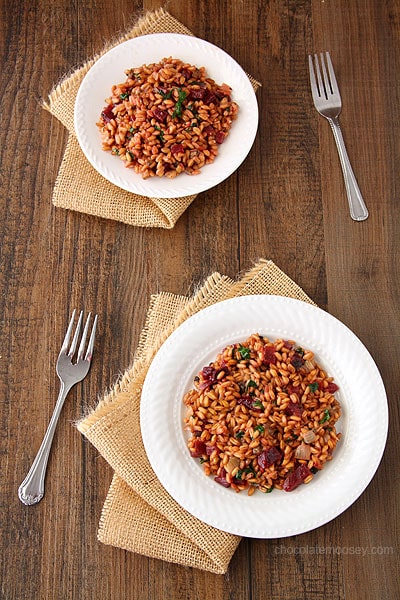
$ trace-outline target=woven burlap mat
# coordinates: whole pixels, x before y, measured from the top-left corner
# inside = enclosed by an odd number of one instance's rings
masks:
[[[92,443],[111,466],[115,473],[101,516],[98,537],[102,542],[148,556],[220,574],[225,573],[240,538],[216,529],[203,523],[180,507],[160,484],[148,461],[142,441],[139,416],[142,385],[152,359],[162,344],[175,329],[189,317],[200,310],[217,302],[237,296],[260,294],[272,294],[292,297],[306,302],[313,303],[302,289],[277,267],[272,261],[260,260],[255,266],[236,281],[217,273],[212,274],[192,297],[177,296],[169,293],[160,293],[152,297],[146,321],[133,362],[110,392],[106,394],[95,409],[78,423],[78,429]]]
[[[50,93],[48,101],[43,103],[44,107],[66,127],[69,133],[65,150],[53,191],[52,202],[56,206],[126,223],[132,225],[146,227],[173,228],[178,219],[195,198],[195,195],[178,198],[150,198],[127,192],[110,183],[99,174],[87,160],[78,143],[74,130],[74,106],[77,93],[82,80],[95,61],[113,47],[132,38],[147,34],[158,33],[176,33],[193,35],[188,29],[161,7],[154,12],[149,12],[119,38],[108,44],[100,53],[62,80]],[[261,85],[249,75],[254,91]]]

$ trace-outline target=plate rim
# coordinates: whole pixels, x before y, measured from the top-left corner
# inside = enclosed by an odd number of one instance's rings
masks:
[[[379,466],[385,449],[388,429],[388,408],[386,392],[379,370],[371,355],[365,346],[352,330],[338,319],[326,311],[312,304],[296,299],[278,295],[268,294],[258,294],[254,295],[237,297],[222,301],[201,310],[187,319],[167,338],[158,351],[150,366],[143,386],[140,410],[140,423],[143,441],[148,458],[152,467],[164,488],[175,500],[181,506],[195,517],[212,526],[227,532],[248,537],[263,538],[281,538],[306,532],[321,526],[337,517],[354,503],[365,490],[373,478]],[[279,530],[268,528],[254,530],[254,527],[247,528],[239,525],[222,523],[219,519],[205,515],[203,511],[183,500],[181,494],[172,489],[169,481],[159,469],[157,463],[154,459],[154,454],[146,421],[146,398],[158,361],[163,358],[163,352],[167,351],[184,330],[190,329],[194,321],[201,320],[206,316],[214,311],[223,311],[231,304],[240,305],[259,300],[268,302],[283,303],[296,307],[302,307],[312,315],[318,314],[347,334],[360,349],[364,357],[368,359],[373,368],[373,375],[379,388],[379,403],[384,409],[381,415],[380,428],[380,441],[378,450],[368,462],[368,471],[364,473],[358,485],[354,486],[355,492],[339,500],[335,506],[328,514],[299,527]],[[296,494],[300,490],[296,490],[288,494],[281,491],[283,495],[279,501],[287,504]],[[212,485],[216,485],[213,481],[202,474],[203,480],[209,480]],[[226,490],[222,488],[223,492],[233,494],[232,490]],[[192,464],[196,462],[187,454],[188,458]],[[229,502],[229,495],[225,494],[225,500]],[[234,497],[237,503],[236,497],[243,495],[238,493]],[[310,489],[309,485],[303,487]],[[340,483],[340,477],[336,482]],[[333,459],[330,464],[335,463]]]

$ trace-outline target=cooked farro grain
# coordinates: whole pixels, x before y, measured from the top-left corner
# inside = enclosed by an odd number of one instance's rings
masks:
[[[218,153],[218,147],[226,138],[233,122],[237,117],[238,105],[231,100],[231,88],[224,83],[220,85],[207,76],[206,70],[170,57],[159,62],[126,70],[127,78],[125,82],[113,86],[97,125],[101,133],[103,149],[116,155],[145,179],[154,176],[176,177],[180,173],[198,174],[203,166],[214,161]]]
[[[270,493],[274,488],[292,491],[300,484],[310,482],[315,474],[330,460],[341,434],[336,431],[335,424],[340,415],[340,405],[334,395],[339,388],[315,360],[312,352],[299,347],[292,341],[280,339],[273,341],[254,333],[248,340],[227,346],[210,365],[204,367],[194,379],[194,388],[185,394],[184,401],[187,408],[185,427],[191,434],[187,445],[192,456],[201,460],[206,476],[213,475],[216,482],[237,492],[244,490],[251,496],[255,489]]]

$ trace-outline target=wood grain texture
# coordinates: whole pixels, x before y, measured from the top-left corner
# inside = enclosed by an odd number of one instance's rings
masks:
[[[51,195],[66,140],[65,129],[40,106],[54,84],[147,11],[161,7],[161,0],[17,1],[12,10],[2,1],[0,100],[3,125],[0,146],[0,290],[1,551],[1,597],[7,600],[35,599],[180,600],[260,600],[266,598],[292,600],[396,600],[399,596],[399,401],[398,386],[400,334],[399,305],[400,86],[400,4],[395,0],[233,0],[171,0],[163,5],[196,35],[222,47],[263,84],[257,95],[260,112],[259,132],[251,152],[239,170],[215,188],[199,195],[172,230],[146,230],[51,207]],[[390,428],[386,452],[375,477],[358,501],[331,523],[303,535],[277,540],[242,540],[225,577],[154,560],[100,544],[96,538],[99,517],[112,475],[111,469],[73,425],[132,361],[151,295],[162,290],[188,295],[215,269],[232,277],[249,268],[260,257],[272,259],[320,305],[348,325],[369,349],[384,378],[390,410]],[[89,377],[71,391],[60,420],[49,461],[45,499],[35,507],[25,507],[18,501],[17,490],[42,440],[58,391],[55,362],[70,312],[75,306],[100,313],[95,359]],[[342,127],[352,164],[371,214],[366,223],[355,223],[350,220],[340,165],[330,128],[312,106],[306,58],[309,52],[330,50],[343,98]]]

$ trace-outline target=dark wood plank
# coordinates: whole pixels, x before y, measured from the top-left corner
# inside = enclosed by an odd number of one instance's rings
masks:
[[[397,300],[398,284],[396,260],[387,244],[397,245],[399,240],[398,213],[392,200],[397,196],[398,179],[393,176],[393,157],[398,150],[398,139],[391,135],[389,122],[398,122],[399,108],[395,99],[398,95],[398,85],[391,86],[389,71],[398,69],[393,4],[358,2],[354,10],[346,11],[347,3],[343,3],[341,8],[320,4],[315,12],[314,32],[318,48],[328,47],[335,58],[343,101],[342,127],[353,166],[370,212],[370,218],[360,227],[344,218],[347,210],[343,183],[329,128],[321,121],[321,163],[324,209],[330,226],[326,236],[327,274],[327,288],[330,311],[352,328],[372,353],[386,383],[392,381],[392,370],[398,368],[398,353],[393,354],[391,347],[393,338],[398,336]],[[394,490],[385,475],[387,468],[397,460],[398,453],[389,434],[389,441],[381,469],[360,500],[339,519],[343,522],[342,537],[343,548],[360,548],[368,554],[356,562],[353,556],[343,556],[344,575],[349,596],[355,596],[369,582],[364,597],[373,598],[379,595],[380,581],[387,581],[387,597],[395,597],[399,585],[395,568],[397,547],[396,526],[391,527],[387,520],[376,520],[372,516],[389,502]],[[389,384],[387,388],[393,431],[398,429],[398,397]],[[332,165],[330,175],[322,170],[324,164]],[[337,28],[327,26],[332,18],[337,19]],[[358,520],[360,527],[351,526]]]
[[[39,105],[56,82],[147,11],[161,7],[160,0],[80,2],[42,0],[34,4],[19,2],[11,10],[3,5],[3,26],[0,30],[0,94],[4,127],[0,133],[0,198],[3,217],[0,222],[0,312],[1,524],[1,596],[10,600],[83,598],[176,599],[213,598],[217,600],[267,598],[318,600],[397,598],[400,585],[397,568],[399,523],[397,466],[399,462],[399,408],[398,387],[400,332],[398,312],[399,284],[399,142],[400,3],[369,0],[275,0],[222,3],[215,0],[169,0],[166,8],[196,35],[222,47],[263,84],[257,95],[260,113],[259,131],[254,146],[240,169],[217,187],[199,195],[172,230],[142,229],[52,207],[50,199],[66,140],[66,130]],[[162,290],[189,295],[214,270],[235,277],[261,257],[270,259],[297,281],[316,303],[346,323],[369,349],[382,374],[388,394],[391,422],[387,448],[377,475],[357,502],[335,520],[310,533],[278,540],[242,540],[224,577],[140,556],[101,544],[96,538],[99,519],[113,471],[73,425],[132,361],[151,295]],[[41,441],[58,393],[55,362],[70,311],[76,306],[99,312],[98,352],[89,377],[73,389],[64,407],[50,456],[45,499],[35,507],[24,507],[15,495]],[[307,53],[326,49],[331,51],[343,100],[341,122],[351,161],[371,213],[364,224],[350,221],[338,156],[328,124],[313,108],[308,80]]]

